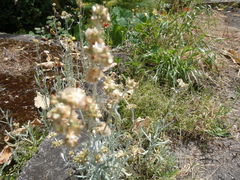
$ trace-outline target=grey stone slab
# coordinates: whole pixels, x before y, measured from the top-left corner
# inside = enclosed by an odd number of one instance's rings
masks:
[[[46,138],[41,144],[37,153],[35,153],[31,159],[30,159],[22,170],[19,177],[18,176],[17,180],[73,180],[77,178],[71,177],[70,173],[74,172],[74,171],[64,160],[60,154],[64,152],[68,152],[73,149],[61,146],[60,148],[53,147],[51,143],[55,140],[54,138],[48,139]],[[55,138],[58,139],[58,140],[64,138],[60,135],[59,135]],[[79,140],[81,141],[85,139],[86,141],[86,137],[83,137]],[[78,151],[82,148],[78,147],[77,149]]]
[[[0,32],[0,39],[10,39],[19,41],[28,42],[34,42],[31,40],[36,39],[40,39],[38,40],[42,39],[38,36],[36,36],[25,34],[10,34],[2,32]]]

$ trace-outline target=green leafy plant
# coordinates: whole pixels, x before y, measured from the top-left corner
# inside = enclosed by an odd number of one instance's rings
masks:
[[[27,31],[31,30],[35,27],[44,24],[44,20],[47,16],[51,14],[51,2],[48,0],[43,1],[37,0],[30,1],[26,0],[22,0],[20,1],[14,1],[17,2],[11,1],[3,1],[2,0],[0,9],[2,13],[1,13],[0,17],[2,21],[1,25],[0,26],[0,31],[13,33],[14,32],[18,31],[21,29],[26,32]],[[11,20],[8,19],[11,18]]]
[[[108,33],[110,40],[110,44],[114,46],[120,45],[126,40],[126,36],[125,38],[128,28],[128,27],[130,23],[130,19],[132,16],[132,14],[130,10],[125,10],[121,8],[117,7],[114,7],[111,12],[111,24],[110,29]]]
[[[56,2],[53,0],[30,0],[32,1],[26,0],[17,0],[13,1],[2,1],[1,4],[0,8],[1,12],[2,12],[0,16],[1,20],[0,31],[4,32],[13,33],[19,32],[22,33],[27,33],[30,31],[34,31],[32,30],[36,27],[40,27],[44,26],[46,17],[50,16],[52,14],[51,10],[51,6],[53,2]],[[56,1],[59,9],[64,8],[70,10],[75,7],[76,7],[76,3],[75,0],[63,0],[65,1],[58,0],[60,1]],[[11,18],[11,20],[8,19]]]
[[[153,79],[161,84],[168,84],[171,86],[176,86],[178,78],[180,78],[194,86],[199,86],[203,76],[200,70],[202,69],[202,65],[210,69],[211,70],[214,65],[214,56],[211,50],[204,40],[205,34],[200,35],[196,32],[200,32],[201,28],[196,25],[196,20],[197,16],[202,10],[192,4],[189,10],[183,11],[177,14],[162,14],[156,9],[152,12],[145,12],[135,13],[135,11],[126,10],[119,8],[113,8],[112,13],[112,22],[109,34],[111,42],[115,42],[113,46],[121,45],[127,47],[130,54],[130,61],[125,63],[128,67],[129,71],[129,76],[142,77],[151,76]]]

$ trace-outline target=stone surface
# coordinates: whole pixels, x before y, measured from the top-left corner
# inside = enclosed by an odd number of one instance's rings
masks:
[[[42,142],[37,153],[35,153],[31,159],[26,164],[17,180],[72,180],[77,179],[73,177],[72,178],[70,174],[74,172],[72,168],[66,164],[68,163],[64,161],[61,154],[64,152],[68,152],[72,149],[70,148],[64,147],[62,146],[58,148],[52,146],[52,142],[57,139],[58,140],[64,138],[60,135],[59,135],[54,138],[49,139],[47,138]],[[87,137],[83,137],[78,141],[83,141]],[[78,148],[74,150],[79,150],[82,148],[78,147]]]
[[[67,172],[69,168],[62,158],[61,159],[61,155],[62,151],[61,148],[53,148],[51,144],[53,140],[51,139],[45,139],[41,145],[40,144],[39,149],[37,153],[33,156],[31,160],[27,162],[26,166],[23,168],[22,172],[17,180],[52,180],[54,179],[59,180],[63,180],[68,178],[68,176]]]
[[[28,42],[32,42],[33,38],[34,40],[35,38],[39,39],[41,38],[36,36],[25,34],[10,34],[2,32],[0,32],[0,39],[10,39],[19,41]]]

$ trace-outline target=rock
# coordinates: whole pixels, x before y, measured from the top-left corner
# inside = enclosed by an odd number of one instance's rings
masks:
[[[39,147],[38,152],[34,154],[32,158],[30,159],[22,170],[19,177],[18,176],[17,180],[73,180],[77,178],[71,177],[72,176],[70,175],[74,173],[74,171],[65,161],[62,157],[61,154],[64,152],[68,152],[73,149],[62,146],[58,148],[52,146],[52,141],[63,139],[63,135],[58,135],[54,138],[49,139],[47,137],[41,144]],[[80,138],[79,142],[80,141],[82,141],[87,138],[85,137],[87,136]],[[78,150],[82,149],[79,147],[77,147],[77,151]]]
[[[41,38],[36,36],[25,34],[11,34],[0,32],[0,39],[10,39],[19,41],[28,42],[32,42],[32,40],[38,38],[36,39],[40,39]]]

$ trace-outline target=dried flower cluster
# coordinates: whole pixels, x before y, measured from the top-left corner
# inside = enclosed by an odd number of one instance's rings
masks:
[[[92,9],[93,10],[93,14],[91,18],[94,28],[88,28],[86,31],[86,39],[88,43],[89,46],[85,46],[85,49],[93,66],[93,68],[89,69],[89,70],[86,77],[86,81],[89,83],[97,83],[98,80],[102,77],[103,77],[102,69],[109,66],[113,63],[113,56],[111,55],[109,47],[105,45],[105,43],[103,39],[103,29],[104,25],[109,23],[110,19],[108,11],[108,9],[103,6],[99,5],[95,5]]]
[[[51,104],[55,106],[48,114],[48,118],[51,118],[56,132],[65,134],[65,138],[64,142],[69,146],[73,147],[77,145],[81,130],[85,128],[90,132],[95,134],[108,135],[112,132],[105,122],[101,122],[99,119],[102,115],[99,109],[98,105],[93,98],[85,94],[84,90],[77,88],[67,88],[59,92],[51,98]],[[97,83],[104,75],[101,68],[107,67],[112,64],[113,58],[108,47],[106,46],[104,41],[102,37],[104,24],[108,23],[110,19],[108,9],[103,6],[96,5],[92,7],[93,11],[93,14],[91,18],[94,27],[87,29],[86,34],[86,38],[88,42],[89,46],[85,48],[88,54],[92,67],[88,71],[86,75],[86,82],[91,83]],[[76,113],[76,109],[81,111],[81,120],[78,116],[80,115]],[[82,4],[79,0],[77,4]],[[67,16],[63,12],[62,16]]]
[[[133,94],[134,88],[136,88],[138,84],[138,83],[134,81],[134,79],[127,78],[125,82],[126,85],[125,86],[122,84],[116,84],[116,75],[117,74],[113,73],[109,76],[105,77],[105,82],[104,80],[103,88],[105,92],[109,97],[108,106],[111,107],[111,104],[119,102],[120,99],[124,99],[127,101],[129,97]],[[118,78],[121,79],[121,77]]]
[[[181,88],[189,89],[188,88],[189,84],[186,84],[182,79],[178,79],[177,82],[178,82],[178,86]]]
[[[91,18],[92,22],[93,22],[93,26],[98,28],[100,30],[105,24],[109,23],[110,19],[110,16],[108,12],[108,9],[101,5],[97,5],[97,3],[94,7],[93,5],[92,11],[93,9],[93,14]]]
[[[73,162],[78,163],[85,164],[87,162],[87,158],[89,154],[89,151],[86,149],[83,150],[77,153],[77,155],[73,158]]]
[[[48,118],[52,119],[54,128],[56,132],[66,134],[65,140],[65,144],[71,147],[77,145],[80,134],[80,132],[83,128],[96,127],[97,126],[102,127],[104,125],[97,119],[102,116],[97,104],[95,102],[90,96],[86,96],[85,92],[79,88],[70,88],[70,87],[63,90],[52,96],[51,100],[51,104],[56,106],[50,110],[48,114]],[[79,119],[76,110],[79,109],[83,112],[85,119]],[[88,119],[92,119],[91,123],[90,125]],[[101,132],[103,131],[101,127]]]

